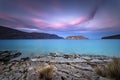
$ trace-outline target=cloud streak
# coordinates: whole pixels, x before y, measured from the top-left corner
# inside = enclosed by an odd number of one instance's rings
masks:
[[[93,2],[94,3],[90,3],[90,1],[87,1],[91,4],[86,4],[88,3],[84,4],[89,6],[77,5],[77,10],[76,8],[76,4],[78,3],[74,2],[73,7],[73,9],[68,9],[71,8],[71,4],[73,3],[69,4],[70,3],[65,4],[63,4],[67,2],[60,0],[59,1],[55,0],[50,1],[48,0],[45,1],[43,0],[36,2],[32,0],[12,0],[14,1],[9,1],[4,2],[2,6],[0,6],[0,7],[7,8],[12,9],[10,10],[5,9],[5,10],[0,9],[0,25],[10,26],[12,28],[23,30],[27,31],[25,30],[32,31],[30,30],[36,31],[40,30],[45,31],[70,31],[74,30],[79,31],[85,30],[89,31],[93,30],[104,30],[116,28],[119,28],[118,25],[120,25],[118,22],[120,21],[119,19],[112,19],[110,22],[108,19],[104,18],[100,20],[98,19],[93,19],[95,18],[97,13],[105,1],[106,0],[92,0]],[[70,20],[66,18],[63,17],[66,16],[73,17],[72,19]],[[57,21],[60,17],[61,15],[64,20]],[[83,7],[83,10],[78,9],[81,7]],[[75,9],[79,12],[73,12],[74,10]],[[7,2],[8,6],[4,6],[6,3]],[[86,15],[85,11],[86,13],[88,9],[88,13]],[[70,13],[65,13],[68,11],[70,11]],[[14,5],[15,9],[13,7]],[[78,16],[76,17],[73,16]],[[10,2],[10,4],[8,3]],[[17,12],[16,10],[17,8]],[[112,16],[114,16],[113,14]],[[116,26],[118,27],[114,27]],[[88,23],[90,24],[87,24]]]

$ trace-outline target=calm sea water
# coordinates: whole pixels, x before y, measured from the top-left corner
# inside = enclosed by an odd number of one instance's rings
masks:
[[[116,56],[120,56],[120,40],[0,40],[0,50],[16,50],[22,52],[24,57],[29,56],[37,56],[41,54],[47,54],[51,52],[55,52],[69,54],[86,54],[99,55]]]

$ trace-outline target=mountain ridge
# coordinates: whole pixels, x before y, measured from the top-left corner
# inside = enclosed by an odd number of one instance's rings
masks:
[[[120,34],[116,34],[118,35],[114,35],[102,37],[102,39],[120,39]]]
[[[55,34],[43,33],[34,32],[30,33],[18,30],[10,28],[4,26],[0,26],[0,39],[63,39],[63,37],[61,37]]]

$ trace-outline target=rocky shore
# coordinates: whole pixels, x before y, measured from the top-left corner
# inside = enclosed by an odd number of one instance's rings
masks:
[[[54,65],[56,69],[53,75],[52,80],[109,80],[109,79],[102,77],[96,74],[95,70],[95,66],[100,65],[104,65],[110,61],[111,61],[111,58],[104,56],[95,56],[91,55],[87,56],[75,55],[66,55],[68,54],[61,55],[57,53],[51,53],[47,56],[41,56],[32,58],[26,57],[28,58],[22,58],[19,60],[9,60],[12,58],[19,57],[18,56],[13,56],[17,54],[15,52],[14,55],[12,51],[12,54],[9,51],[7,52],[0,51],[0,55],[2,55],[4,54],[4,58],[1,57],[3,56],[0,56],[1,61],[0,62],[0,80],[44,80],[39,77],[38,69],[44,64],[52,64]],[[10,57],[8,61],[6,60],[1,60],[8,57]],[[6,56],[5,58],[5,53],[7,54],[9,52],[9,56]],[[12,55],[12,57],[10,56]],[[20,53],[19,54],[20,56]]]

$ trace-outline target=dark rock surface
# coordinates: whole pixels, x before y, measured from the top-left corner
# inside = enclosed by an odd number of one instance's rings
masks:
[[[58,36],[54,34],[42,33],[29,33],[17,30],[5,27],[1,26],[0,27],[0,39],[63,39],[63,38]]]
[[[20,56],[22,54],[20,52],[12,51],[0,51],[0,62],[7,62],[11,60]]]

